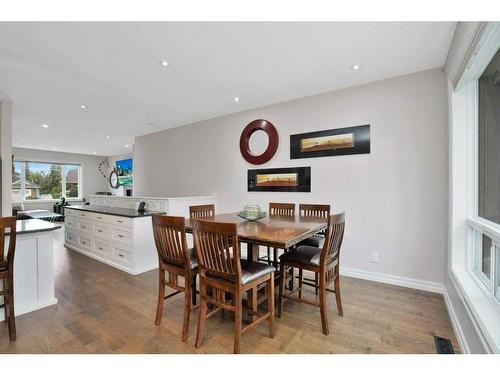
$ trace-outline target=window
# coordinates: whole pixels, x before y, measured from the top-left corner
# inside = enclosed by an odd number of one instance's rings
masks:
[[[472,270],[483,289],[491,298],[500,300],[499,288],[500,268],[499,250],[500,246],[500,50],[499,48],[476,82],[470,84],[471,99],[475,101],[475,110],[469,111],[475,114],[472,121],[475,135],[474,148],[475,152],[471,152],[474,168],[471,178],[476,178],[473,197],[469,211],[469,222],[473,239],[470,250],[472,254]]]
[[[81,165],[26,161],[15,161],[13,166],[12,185],[13,202],[36,200],[55,200],[62,197],[67,198],[81,198]]]
[[[478,81],[478,215],[483,218],[498,224],[500,224],[500,49],[484,71]]]

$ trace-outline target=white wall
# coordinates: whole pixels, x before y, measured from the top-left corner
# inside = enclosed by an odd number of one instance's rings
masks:
[[[83,196],[95,194],[98,191],[107,191],[108,181],[99,173],[98,164],[107,158],[104,157],[49,151],[38,150],[14,147],[12,151],[16,160],[45,161],[49,162],[70,163],[82,164],[83,182]],[[33,202],[24,203],[25,209],[45,209],[52,210],[53,203]]]
[[[342,267],[421,280],[439,285],[443,282],[445,235],[446,183],[445,100],[444,73],[436,69],[251,110],[172,129],[136,138],[134,153],[135,172],[135,196],[218,195],[217,212],[240,210],[246,203],[257,203],[264,207],[270,202],[331,203],[334,211],[346,211],[348,221],[342,257]],[[254,168],[241,157],[239,149],[239,137],[246,124],[260,117],[272,122],[279,132],[280,142],[276,156],[263,167],[312,166],[312,193],[247,193],[247,169]],[[371,155],[361,155],[290,160],[289,139],[290,134],[358,125],[371,124]],[[379,253],[380,264],[370,264],[370,254],[373,250]]]
[[[0,181],[2,185],[0,188],[0,216],[12,216],[12,187],[11,183],[12,179],[12,165],[11,161],[12,149],[12,102],[9,100],[1,100],[0,103]]]

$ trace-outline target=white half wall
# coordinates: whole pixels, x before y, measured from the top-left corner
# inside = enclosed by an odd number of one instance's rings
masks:
[[[137,137],[134,150],[134,196],[218,195],[216,210],[222,212],[240,210],[246,203],[257,203],[266,209],[269,202],[330,203],[335,211],[347,211],[347,224],[342,256],[342,265],[345,269],[363,271],[369,275],[390,275],[391,280],[421,280],[423,285],[442,285],[444,274],[446,203],[446,115],[444,73],[439,69],[431,70],[246,111],[143,136]],[[274,158],[262,167],[312,166],[312,193],[248,193],[246,184],[248,168],[256,168],[243,159],[239,150],[239,137],[244,127],[251,121],[260,118],[267,119],[276,126],[280,137],[278,150]],[[289,139],[291,134],[359,125],[371,124],[371,154],[290,160]],[[379,264],[371,263],[370,252],[378,252]]]

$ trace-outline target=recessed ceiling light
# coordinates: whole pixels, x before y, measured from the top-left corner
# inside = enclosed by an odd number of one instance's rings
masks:
[[[56,147],[52,147],[52,150],[56,150]]]
[[[130,146],[127,144],[124,146],[127,148]]]
[[[351,69],[356,71],[357,70],[361,69],[360,68],[360,65],[355,64],[355,65],[352,66]]]
[[[110,136],[108,135],[107,134],[106,139],[110,139]]]
[[[80,106],[81,109],[86,109],[87,107],[88,106],[83,104],[81,105]]]
[[[96,154],[95,150],[93,153],[94,154]]]
[[[160,65],[164,67],[168,67],[169,65],[168,61],[164,60],[161,60],[160,63]]]
[[[42,124],[41,127],[46,128],[50,127],[46,124]]]
[[[233,100],[235,102],[239,102],[240,98],[239,100],[239,97],[234,97]]]

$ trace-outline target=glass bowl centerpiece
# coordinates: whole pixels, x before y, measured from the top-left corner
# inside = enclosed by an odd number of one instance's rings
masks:
[[[243,210],[238,213],[238,216],[244,219],[251,221],[255,221],[263,218],[266,216],[266,212],[262,211],[260,207],[260,206],[253,204],[249,204],[245,206]]]

